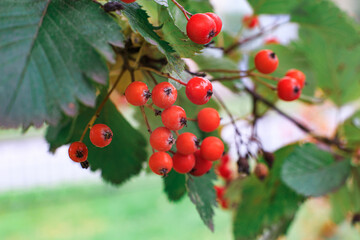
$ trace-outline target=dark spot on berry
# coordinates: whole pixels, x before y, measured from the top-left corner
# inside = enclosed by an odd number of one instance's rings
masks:
[[[187,128],[187,119],[185,118],[181,118],[180,120],[181,126],[186,126]]]
[[[199,149],[200,146],[200,139],[196,138],[194,140],[195,144]]]
[[[89,163],[86,159],[86,161],[80,163],[80,164],[83,169],[87,169],[89,167]]]
[[[80,159],[84,157],[84,154],[82,150],[76,150],[76,154],[75,152],[77,158],[81,158]]]
[[[209,98],[213,95],[213,92],[209,89],[207,92],[206,97]]]
[[[147,98],[145,99],[149,99],[152,95],[151,92],[147,90],[148,91],[144,91],[144,96]]]
[[[273,59],[276,59],[276,54],[273,52],[268,55]]]
[[[296,94],[300,92],[300,88],[297,86],[295,86],[293,91],[295,92],[293,93],[297,93]]]
[[[214,29],[210,31],[208,38],[213,38],[215,36],[216,32],[214,30]]]
[[[168,176],[167,173],[168,173],[168,169],[164,168],[162,168],[162,170],[161,168],[159,172],[163,175],[162,177],[164,178]]]
[[[107,140],[112,138],[113,136],[113,134],[109,131],[107,131],[103,133],[104,139]]]
[[[154,110],[155,116],[157,116],[161,115],[162,111],[157,109]]]
[[[124,9],[121,3],[117,2],[108,2],[104,4],[103,7],[104,11],[107,12],[111,12]]]
[[[168,95],[172,94],[172,90],[169,86],[168,88],[165,88],[164,91],[166,94],[166,95],[170,96]]]
[[[196,170],[196,168],[193,168],[190,172],[190,173],[194,173]]]
[[[174,136],[170,136],[168,139],[168,144],[170,145],[174,144],[175,140],[173,137]]]

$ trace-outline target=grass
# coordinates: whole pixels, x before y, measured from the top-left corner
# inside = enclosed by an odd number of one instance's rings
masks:
[[[203,224],[198,215],[193,204],[189,200],[187,196],[178,203],[169,203],[162,191],[162,184],[161,179],[154,176],[147,176],[134,179],[118,189],[105,184],[59,187],[54,189],[41,189],[24,192],[10,192],[0,195],[0,239],[25,239],[29,240],[34,239],[38,240],[47,239],[73,239],[82,240],[99,239],[154,240],[169,239],[174,240],[192,239],[221,240],[231,239],[231,217],[230,213],[217,209],[215,219],[215,232],[211,233]]]

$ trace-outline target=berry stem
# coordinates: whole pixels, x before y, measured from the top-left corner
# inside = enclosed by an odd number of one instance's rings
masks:
[[[214,78],[210,80],[212,81],[216,81],[220,82],[225,81],[230,81],[237,80],[242,78],[249,77],[249,75],[237,75],[235,76],[224,77]]]
[[[147,117],[145,111],[144,106],[140,106],[140,109],[145,122],[147,127],[147,129],[150,135],[152,132],[152,130]],[[154,147],[153,149],[152,147],[152,152],[155,153]]]
[[[262,80],[257,77],[253,76],[252,79],[257,82],[267,87],[272,90],[276,90],[278,88]]]
[[[216,94],[214,90],[213,94],[214,96],[218,101],[222,107],[226,112],[229,117],[230,117],[231,123],[233,126],[235,130],[235,140],[236,148],[238,156],[239,157],[241,156],[240,151],[240,144],[242,144],[242,137],[239,129],[236,124],[235,120],[232,114],[225,104],[221,97],[217,94]],[[239,142],[237,141],[237,137],[239,138]]]
[[[97,108],[95,113],[90,120],[86,126],[83,132],[79,141],[82,142],[88,129],[91,128],[94,123],[99,116],[102,109],[109,98],[111,94],[114,90],[120,81],[125,72],[125,69],[123,68],[120,73],[112,87],[108,92],[104,99],[102,101],[98,108]]]
[[[251,72],[247,73],[249,74],[249,76],[259,77],[275,81],[279,81],[280,79],[281,78],[274,77],[266,74]]]
[[[161,72],[155,69],[148,67],[140,67],[141,71],[142,70],[153,72],[158,75],[161,76],[171,79],[175,81],[184,86],[186,86],[186,83],[182,82],[182,81],[171,76],[170,74]]]
[[[145,104],[144,106],[150,109],[154,112],[156,116],[161,115],[161,112],[163,111],[154,108],[153,106],[153,102],[152,104]]]
[[[191,15],[194,15],[189,12],[180,4],[175,0],[172,0],[172,1],[183,13],[188,21],[190,20],[188,19],[190,19],[188,15],[193,16]]]

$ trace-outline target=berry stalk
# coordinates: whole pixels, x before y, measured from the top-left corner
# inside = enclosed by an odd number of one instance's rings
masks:
[[[153,72],[158,75],[161,76],[171,79],[175,81],[184,86],[188,85],[187,84],[178,79],[175,78],[170,75],[171,74],[164,73],[155,69],[148,67],[140,67],[141,71],[142,70]]]
[[[188,17],[194,15],[189,12],[180,4],[175,0],[172,0],[173,3],[182,11],[188,21],[190,18]]]

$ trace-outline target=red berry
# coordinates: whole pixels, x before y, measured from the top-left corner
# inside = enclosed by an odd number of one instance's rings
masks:
[[[286,76],[296,79],[299,83],[300,87],[303,88],[305,84],[306,78],[305,74],[301,71],[296,69],[290,69],[290,71],[289,69],[285,75]]]
[[[222,164],[222,163],[218,166],[217,171],[219,176],[220,176],[226,180],[230,180],[232,175],[232,171],[230,169],[227,165],[228,164]]]
[[[201,130],[205,132],[211,132],[217,129],[220,124],[220,117],[218,111],[212,108],[205,108],[201,110],[200,110],[198,114],[197,119],[198,125],[200,129]]]
[[[173,167],[176,172],[184,174],[190,172],[193,168],[195,165],[195,158],[194,154],[184,155],[177,152],[173,157]]]
[[[199,141],[195,135],[189,132],[187,132],[180,134],[177,138],[176,144],[177,150],[180,153],[185,155],[192,154],[198,149]]]
[[[228,207],[228,203],[226,199],[224,197],[226,191],[225,187],[221,186],[214,186],[214,190],[215,188],[218,203],[223,207],[221,208],[227,209]]]
[[[258,179],[259,178],[260,180],[264,180],[268,175],[269,171],[267,166],[263,163],[258,163],[255,168],[254,172]]]
[[[257,16],[255,15],[251,16],[244,16],[243,21],[244,26],[250,29],[252,29],[259,25],[259,21]]]
[[[70,146],[68,150],[69,157],[75,162],[83,162],[87,160],[88,154],[88,149],[86,145],[84,143],[80,142],[73,142]]]
[[[155,105],[160,108],[165,108],[169,107],[174,104],[177,98],[177,90],[171,83],[167,82],[161,82],[154,87],[152,91],[152,100]]]
[[[195,176],[201,176],[205,174],[210,171],[211,168],[213,163],[212,161],[209,161],[201,157],[200,150],[198,150],[194,153],[195,159],[195,164],[194,168],[190,171],[190,175],[191,174]]]
[[[221,164],[225,164],[229,163],[230,159],[229,155],[227,154],[226,154],[222,156],[220,160],[221,160]]]
[[[90,130],[90,135],[89,135],[91,143],[98,147],[104,147],[110,144],[112,140],[113,136],[113,132],[111,130],[107,125],[103,124],[95,124]]]
[[[209,12],[210,13],[204,13],[208,16],[214,21],[216,26],[215,35],[216,36],[221,32],[222,26],[222,21],[219,16],[213,13]]]
[[[183,128],[187,124],[186,115],[184,109],[176,105],[174,105],[170,107],[165,109],[162,113],[161,116],[162,122],[164,125],[166,127],[171,130],[179,130]]]
[[[208,80],[204,78],[198,77],[194,77],[187,83],[185,93],[186,91],[186,95],[191,102],[198,105],[202,105],[207,103],[210,99],[213,93],[213,88],[212,83]]]
[[[277,68],[279,62],[277,57],[275,53],[270,50],[262,50],[258,52],[255,57],[255,66],[258,71],[265,74],[269,74],[275,71]]]
[[[204,139],[200,147],[201,156],[206,159],[210,161],[214,161],[219,159],[221,158],[224,151],[224,145],[222,141],[218,138],[213,136],[211,136]]]
[[[170,150],[175,141],[172,134],[170,130],[164,127],[158,127],[151,133],[150,138],[150,143],[153,148],[159,151],[161,151],[165,152]]]
[[[280,44],[279,40],[277,38],[273,37],[274,38],[269,38],[265,40],[265,45],[278,44]]]
[[[122,2],[127,3],[132,3],[136,1],[137,0],[121,0]]]
[[[300,82],[295,79],[287,76],[279,80],[277,87],[277,90],[279,99],[286,101],[291,101],[295,100],[299,98],[301,94],[301,87],[299,83]]]
[[[164,152],[154,152],[150,157],[149,162],[149,166],[152,171],[156,174],[160,175],[165,176],[170,172],[173,166],[173,162],[171,157],[168,153]]]
[[[207,15],[202,13],[198,13],[198,14],[193,15],[189,20],[186,27],[187,34],[190,39],[194,42],[200,44],[206,44],[210,42],[215,35],[217,29],[216,28],[216,24],[212,18]]]
[[[146,84],[142,82],[136,81],[128,85],[128,86],[125,91],[125,96],[128,102],[133,105],[136,106],[140,106],[145,105],[148,100],[151,96],[151,94]]]

